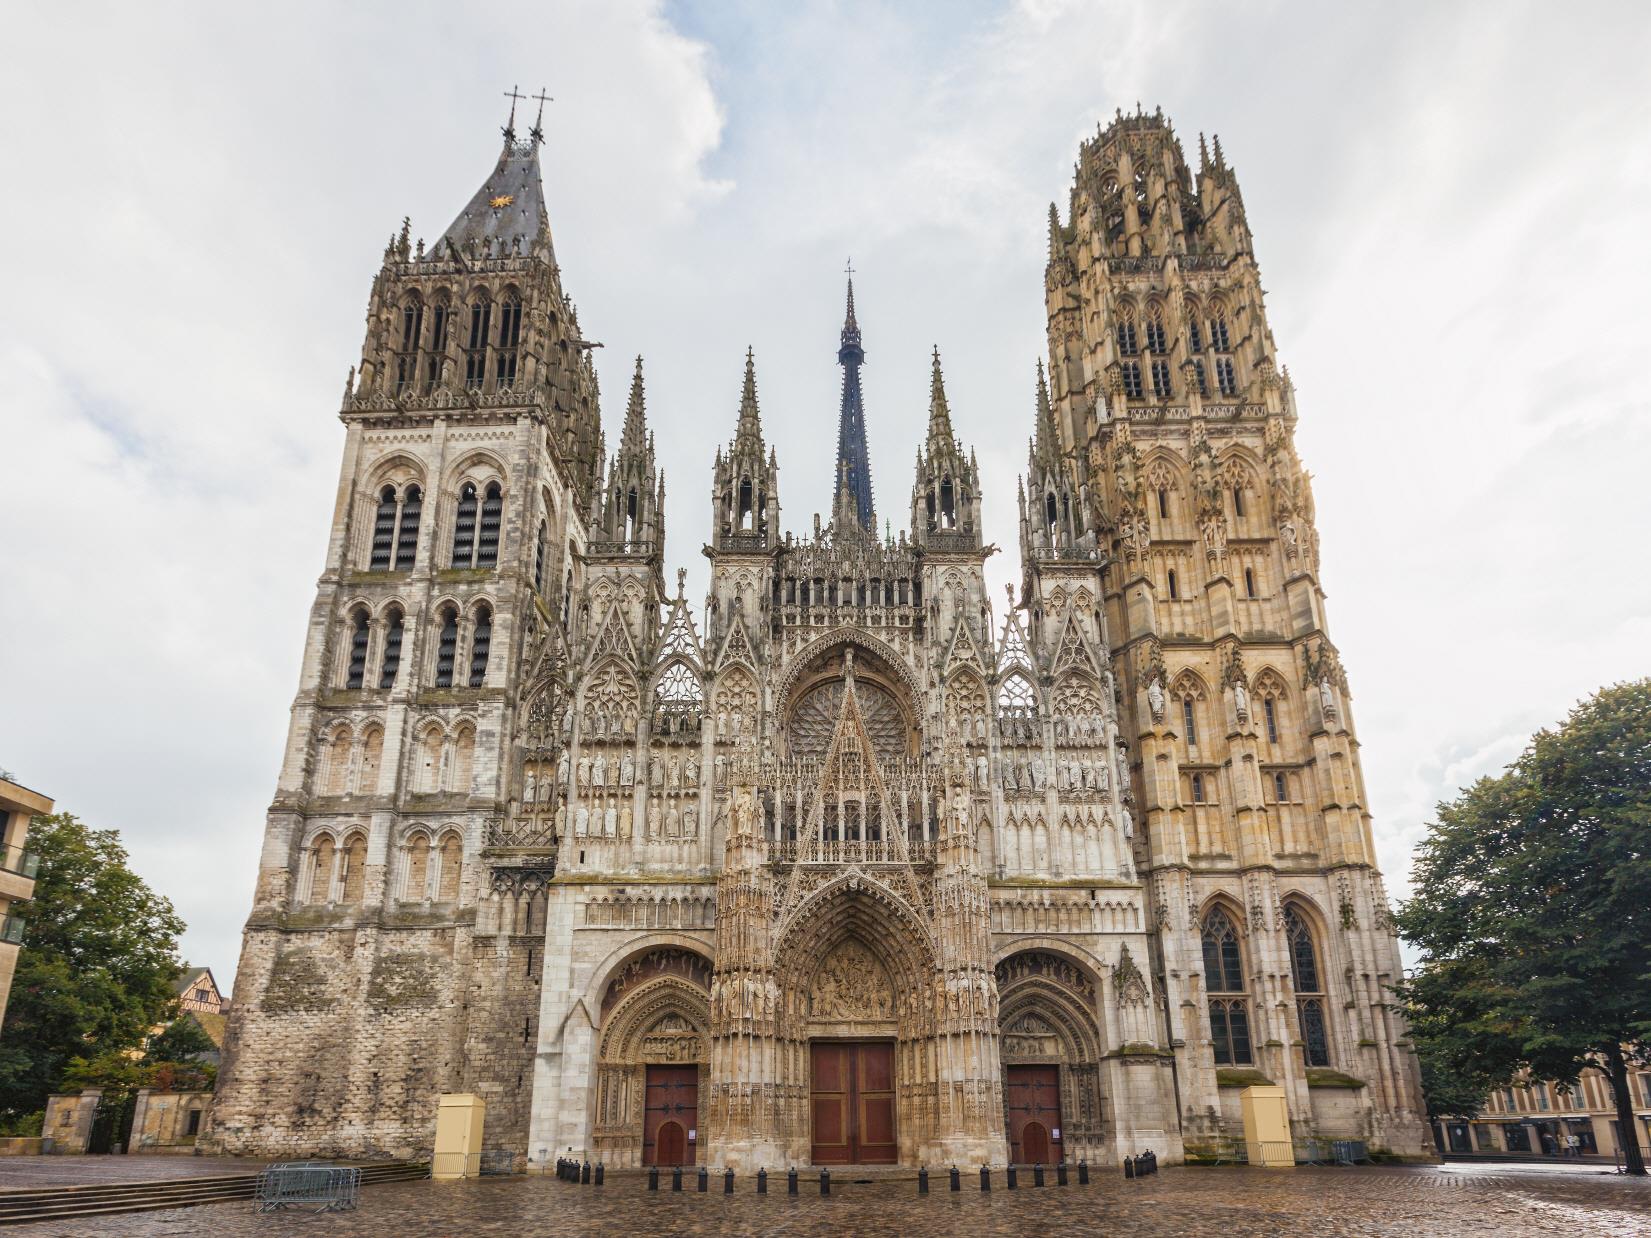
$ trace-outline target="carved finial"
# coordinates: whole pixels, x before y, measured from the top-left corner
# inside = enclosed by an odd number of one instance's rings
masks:
[[[677,571],[678,595],[679,600],[683,599],[685,592],[685,587],[686,569],[679,567]]]

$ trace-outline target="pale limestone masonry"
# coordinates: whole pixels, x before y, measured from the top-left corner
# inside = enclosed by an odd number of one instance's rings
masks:
[[[372,294],[364,356],[343,397],[346,442],[334,523],[239,971],[210,1143],[228,1153],[402,1155],[429,1150],[440,1092],[483,1096],[486,1147],[541,1162],[568,1151],[616,1166],[677,1159],[750,1169],[819,1160],[970,1164],[1056,1157],[1105,1163],[1148,1148],[1177,1161],[1186,1144],[1237,1129],[1240,1087],[1270,1079],[1285,1089],[1297,1132],[1365,1138],[1402,1153],[1423,1151],[1413,1059],[1382,986],[1398,976],[1395,947],[1370,843],[1344,677],[1324,630],[1310,498],[1290,441],[1295,410],[1272,358],[1235,180],[1217,156],[1193,185],[1161,117],[1122,117],[1083,149],[1071,223],[1051,222],[1049,385],[1040,374],[1020,510],[1022,583],[998,618],[984,584],[980,485],[973,455],[956,439],[937,355],[906,533],[879,538],[865,459],[852,288],[839,357],[846,369],[836,504],[806,537],[781,530],[778,461],[763,439],[754,357],[747,356],[734,436],[714,461],[710,593],[700,614],[665,580],[665,503],[638,360],[617,451],[606,457],[587,345],[560,285],[539,185],[537,136],[508,144],[493,175],[433,248],[393,237]],[[1224,335],[1187,342],[1188,298],[1227,315]],[[1221,991],[1206,995],[1203,934]]]

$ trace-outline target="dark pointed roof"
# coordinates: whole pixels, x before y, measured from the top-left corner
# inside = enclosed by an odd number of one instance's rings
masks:
[[[518,246],[524,254],[541,236],[548,242],[548,220],[543,196],[537,138],[518,143],[508,131],[505,144],[493,172],[442,236],[437,245],[438,251],[444,242],[455,246],[464,253],[473,242],[492,243],[493,253],[510,253]]]
[[[839,427],[839,439],[836,464],[837,484],[834,493],[845,491],[852,497],[855,514],[859,525],[868,532],[875,532],[873,496],[859,369],[864,357],[860,331],[855,314],[853,285],[851,276],[848,281],[846,316],[840,339],[839,362],[844,368]]]

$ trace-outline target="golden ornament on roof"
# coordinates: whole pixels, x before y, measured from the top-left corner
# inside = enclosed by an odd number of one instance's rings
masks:
[[[507,207],[513,203],[513,195],[505,194],[495,196],[490,199],[490,206],[495,209]]]

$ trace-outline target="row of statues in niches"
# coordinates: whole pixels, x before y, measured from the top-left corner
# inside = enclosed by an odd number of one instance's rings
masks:
[[[1110,729],[1106,717],[1097,713],[1059,713],[1048,716],[1054,744],[1061,746],[1092,746],[1108,742]],[[1000,742],[1007,744],[1042,744],[1044,737],[1044,715],[1028,709],[1012,709],[998,715],[998,733]],[[975,743],[984,742],[987,737],[986,719],[978,716],[964,721],[964,740]]]
[[[570,817],[574,837],[627,839],[640,838],[650,842],[669,842],[691,840],[699,838],[700,808],[697,796],[677,793],[648,796],[639,829],[631,797],[609,794],[589,802],[581,801]],[[558,835],[564,836],[569,819],[568,806],[564,804],[557,808],[555,818]]]

